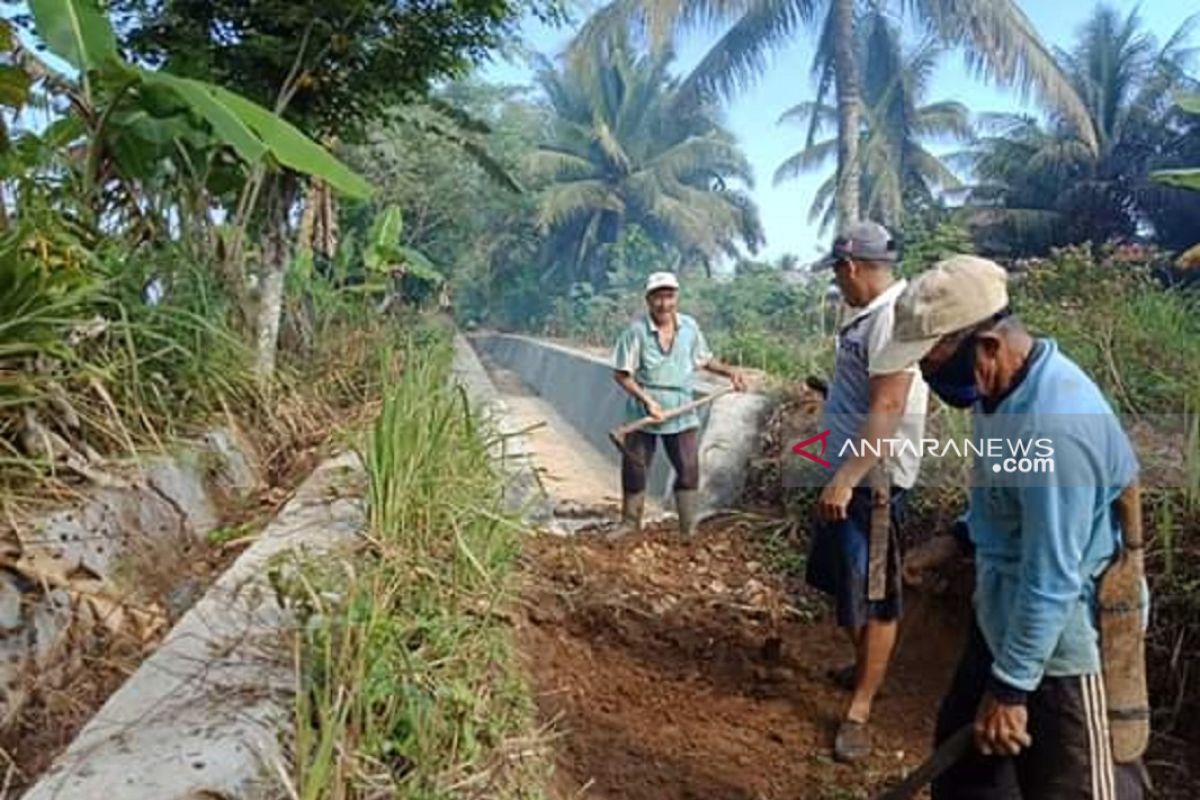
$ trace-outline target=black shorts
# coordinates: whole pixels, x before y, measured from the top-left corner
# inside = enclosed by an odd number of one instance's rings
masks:
[[[932,783],[932,800],[1141,800],[1144,795],[1143,769],[1140,763],[1115,765],[1112,760],[1102,677],[1098,674],[1063,677],[1044,677],[1038,688],[1027,696],[1028,730],[1033,744],[1015,757],[985,756],[974,750]],[[990,677],[992,656],[978,626],[973,622],[967,644],[949,692],[940,704],[935,741],[939,744],[963,726],[973,722]]]

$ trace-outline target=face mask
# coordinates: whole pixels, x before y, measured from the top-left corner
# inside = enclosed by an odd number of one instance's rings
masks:
[[[951,358],[937,370],[924,376],[931,390],[949,405],[959,408],[967,408],[975,404],[979,397],[975,379],[975,338],[969,335],[959,346]]]

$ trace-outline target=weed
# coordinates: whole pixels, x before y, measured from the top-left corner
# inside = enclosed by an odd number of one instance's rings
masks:
[[[367,559],[303,581],[300,590],[286,590],[307,620],[300,646],[293,785],[299,798],[352,798],[384,795],[401,798],[528,797],[542,781],[540,757],[529,758],[532,704],[514,660],[505,611],[511,599],[511,578],[521,533],[518,521],[503,512],[501,479],[490,467],[480,418],[446,385],[449,349],[443,340],[424,347],[408,346],[400,353],[404,371],[395,376],[392,357],[384,357],[385,389],[382,407],[360,450],[369,480],[369,551]]]

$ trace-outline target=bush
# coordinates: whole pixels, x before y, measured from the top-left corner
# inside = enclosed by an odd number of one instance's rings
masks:
[[[1096,380],[1119,411],[1132,414],[1176,414],[1200,411],[1200,299],[1195,293],[1166,290],[1150,275],[1157,256],[1148,252],[1142,260],[1131,261],[1117,248],[1106,248],[1096,260],[1085,247],[1056,250],[1050,259],[1028,262],[1022,274],[1014,280],[1014,308],[1037,333],[1054,337],[1066,353]]]

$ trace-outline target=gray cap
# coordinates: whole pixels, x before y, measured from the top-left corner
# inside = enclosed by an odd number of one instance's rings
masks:
[[[868,221],[863,221],[850,224],[836,237],[830,254],[816,265],[818,270],[833,268],[841,259],[849,258],[877,262],[896,263],[898,256],[896,244],[890,232],[880,224]]]

